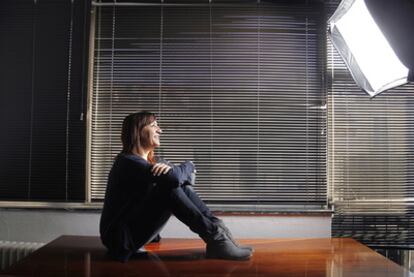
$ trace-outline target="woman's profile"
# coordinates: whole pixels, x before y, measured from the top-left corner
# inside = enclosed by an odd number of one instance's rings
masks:
[[[194,181],[195,165],[190,161],[175,165],[163,160],[156,160],[154,150],[160,146],[160,136],[162,132],[156,121],[156,115],[147,111],[143,111],[126,116],[123,122],[121,139],[123,148],[116,158],[109,174],[103,209],[100,222],[100,233],[103,244],[107,247],[109,255],[114,259],[125,262],[141,248],[156,238],[171,215],[176,217],[198,235],[206,244],[206,257],[220,259],[243,260],[249,259],[252,254],[252,248],[238,245],[234,240],[229,230],[220,219],[213,214],[192,188]]]

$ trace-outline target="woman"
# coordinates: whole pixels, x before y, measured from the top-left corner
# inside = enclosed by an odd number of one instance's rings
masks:
[[[170,216],[174,215],[202,238],[206,244],[206,258],[241,260],[250,259],[252,252],[252,248],[238,246],[232,237],[230,232],[221,220],[214,216],[208,208],[191,187],[194,181],[195,166],[191,161],[187,161],[177,166],[161,160],[157,162],[154,156],[154,150],[160,146],[160,136],[162,132],[157,123],[155,114],[145,111],[128,115],[123,122],[121,139],[123,147],[122,151],[116,158],[109,175],[104,204],[100,224],[100,233],[102,242],[108,249],[109,255],[115,259],[125,262],[142,247],[156,238]]]

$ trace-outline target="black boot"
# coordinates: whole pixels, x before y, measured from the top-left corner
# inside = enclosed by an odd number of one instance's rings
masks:
[[[209,259],[217,259],[238,260],[248,260],[252,255],[252,251],[245,249],[240,248],[235,245],[228,237],[224,231],[220,227],[216,234],[210,237],[204,239],[207,245],[206,248],[206,257]]]
[[[234,260],[246,260],[250,258],[253,252],[247,249],[242,249],[236,246],[228,237],[223,229],[219,227],[219,225],[201,211],[199,206],[194,203],[184,191],[181,187],[179,187],[171,190],[170,204],[170,208],[173,214],[181,221],[188,226],[191,230],[199,235],[207,245],[206,248],[206,254],[207,258],[225,259]]]
[[[235,240],[231,233],[231,232],[227,226],[225,225],[223,221],[217,218],[214,222],[218,227],[222,229],[230,240],[238,247],[242,249],[247,249],[245,250],[253,251],[253,249],[251,246],[247,246],[239,245]]]

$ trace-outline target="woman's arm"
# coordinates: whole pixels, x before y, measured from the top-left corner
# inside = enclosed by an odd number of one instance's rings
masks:
[[[127,175],[133,174],[138,182],[142,182],[146,180],[151,183],[157,183],[174,187],[178,187],[191,180],[191,175],[195,170],[195,166],[191,161],[187,161],[178,165],[174,165],[171,163],[158,163],[155,165],[151,165],[146,161],[142,159],[126,157],[127,163],[127,167],[124,172],[129,172]]]
[[[158,163],[154,165],[151,169],[152,177],[155,182],[169,185],[173,187],[177,187],[182,185],[186,182],[191,182],[192,178],[192,174],[195,172],[195,168],[194,164],[190,161],[185,162],[178,165],[174,165],[170,163],[166,164],[167,163]]]

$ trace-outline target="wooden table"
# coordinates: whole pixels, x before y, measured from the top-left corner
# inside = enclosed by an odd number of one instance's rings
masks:
[[[206,260],[204,243],[200,240],[192,239],[162,239],[160,243],[148,245],[148,254],[137,257],[126,263],[122,263],[110,260],[106,255],[106,251],[98,237],[76,236],[62,236],[33,253],[2,273],[14,276],[161,276],[200,277],[230,276],[245,277],[284,276],[305,276],[309,277],[320,276],[342,277],[363,276],[383,277],[388,276],[409,276],[408,271],[365,246],[352,239],[345,238],[303,239],[267,239],[243,240],[243,243],[252,245],[255,251],[251,260],[246,261]]]

